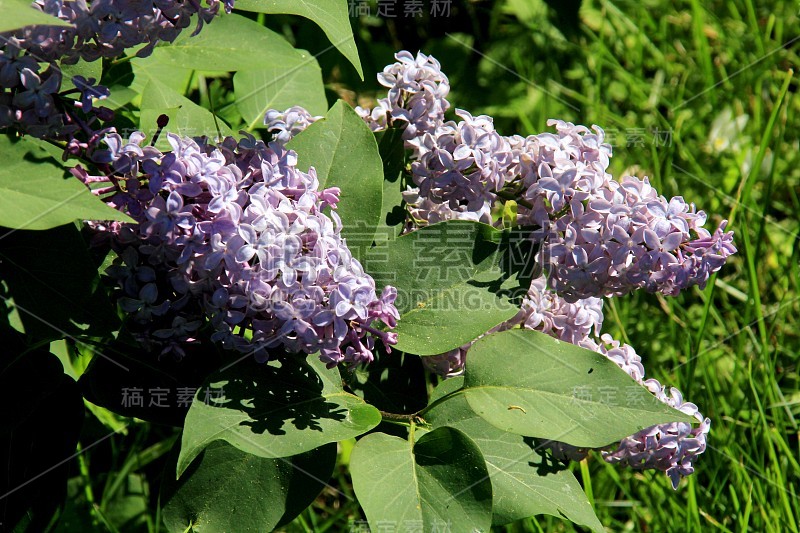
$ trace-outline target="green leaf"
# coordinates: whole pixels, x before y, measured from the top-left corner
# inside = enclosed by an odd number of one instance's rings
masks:
[[[363,71],[354,39],[349,19],[348,0],[237,0],[235,7],[240,10],[276,14],[288,14],[301,16],[309,19],[319,25],[330,41],[348,60],[354,66],[362,80],[364,79]]]
[[[355,493],[373,530],[389,527],[393,532],[445,530],[452,531],[488,531],[491,523],[492,489],[485,462],[477,446],[459,430],[447,427],[442,427],[426,433],[414,443],[382,433],[373,433],[359,440],[351,454],[350,465]]]
[[[549,463],[537,450],[532,438],[501,431],[484,420],[472,411],[463,394],[455,394],[435,405],[422,416],[434,427],[451,427],[462,431],[478,446],[486,462],[492,485],[493,501],[493,525],[502,525],[523,518],[539,514],[547,514],[559,517],[565,517],[573,522],[599,532],[604,531],[581,487],[571,472],[563,465]],[[463,376],[444,381],[436,390],[447,389],[444,393],[457,390],[464,382]],[[444,394],[437,392],[436,396],[441,398]]]
[[[284,38],[256,22],[235,14],[220,16],[204,27],[199,34],[192,36],[190,31],[181,33],[171,45],[156,48],[152,55],[153,61],[178,68],[205,71],[228,71],[251,70],[268,67],[276,67],[287,69],[315,62],[314,58],[306,52],[294,49]]]
[[[363,262],[366,251],[373,243],[381,211],[383,188],[383,165],[373,133],[349,105],[339,100],[330,110],[324,118],[314,123],[289,142],[287,146],[298,153],[298,166],[305,171],[312,166],[316,169],[321,189],[335,186],[341,189],[340,201],[336,210],[344,223],[343,234],[347,239],[348,246],[356,258]]]
[[[32,25],[57,26],[71,27],[72,25],[54,16],[45,13],[38,9],[33,8],[30,1],[26,0],[0,0],[0,12],[4,13],[0,21],[0,32],[6,32]]]
[[[211,138],[218,138],[217,127],[223,136],[235,134],[220,118],[215,119],[211,112],[154,79],[148,83],[143,92],[141,104],[140,127],[141,131],[148,133],[150,139],[157,128],[157,120],[160,115],[165,114],[170,118],[169,122],[162,132],[156,145],[161,149],[171,149],[165,134],[169,132],[184,136],[195,137],[205,135]]]
[[[27,336],[35,342],[59,339],[71,334],[109,334],[120,325],[115,310],[99,283],[99,277],[88,251],[88,247],[74,224],[70,224],[43,231],[20,230],[8,233],[0,238],[0,275],[6,282],[10,293],[19,312]]]
[[[284,110],[293,106],[305,107],[313,115],[323,115],[327,110],[327,102],[320,69],[315,60],[299,66],[287,68],[279,66],[237,72],[233,78],[236,105],[248,125],[248,131],[264,125],[263,121],[266,111],[270,109]]]
[[[169,531],[183,533],[190,524],[203,533],[222,532],[260,532],[269,531],[289,522],[313,502],[331,476],[336,462],[336,445],[332,443],[296,456],[277,459],[268,459],[243,452],[224,442],[218,441],[209,445],[178,482],[172,480],[175,464],[174,459],[168,464],[161,498],[164,520]]]
[[[193,71],[188,68],[184,68],[167,61],[167,56],[162,53],[154,53],[144,58],[134,58],[129,62],[131,71],[132,79],[128,82],[126,75],[118,82],[127,83],[132,90],[142,95],[147,85],[152,81],[156,81],[178,93],[182,94],[187,91],[191,80]],[[117,71],[123,71],[121,67],[117,66]]]
[[[129,531],[142,530],[146,529],[149,517],[149,508],[151,488],[146,475],[133,473],[125,475],[124,470],[116,476],[113,489],[109,489],[103,493],[103,517],[112,528]],[[128,456],[130,462],[125,465],[124,469],[132,462],[141,469],[146,465],[140,465],[138,458]]]
[[[401,316],[395,331],[399,334],[398,350],[421,355],[433,355],[442,353],[470,342],[499,324],[513,317],[518,311],[516,300],[524,291],[513,274],[508,274],[502,266],[504,233],[487,225],[469,221],[448,221],[423,228],[387,243],[380,244],[368,252],[365,267],[379,286],[390,284],[398,288],[397,306]]]
[[[397,238],[405,227],[406,212],[402,205],[403,201],[402,193],[403,189],[403,182],[402,175],[405,165],[405,153],[404,142],[402,138],[402,130],[398,128],[392,128],[375,134],[384,168],[384,184],[380,223],[376,232],[376,243]]]
[[[316,355],[310,355],[306,363],[297,356],[288,356],[281,361],[259,364],[249,359],[233,364],[210,377],[197,394],[209,390],[211,398],[224,395],[222,400],[205,402],[200,396],[192,403],[185,421],[178,471],[179,476],[203,449],[215,440],[225,440],[242,451],[270,459],[295,455],[329,443],[354,437],[370,430],[382,421],[379,411],[354,395],[344,392],[338,370],[326,368]]]
[[[13,139],[6,135],[0,135],[0,152],[3,156],[3,164],[0,168],[0,226],[17,229],[42,230],[62,225],[78,219],[132,221],[128,216],[108,206],[76,179],[67,173],[63,166],[34,144],[23,139]]]
[[[130,61],[127,61],[110,65],[103,70],[100,80],[101,84],[109,88],[110,96],[104,100],[101,104],[114,110],[120,109],[130,103],[133,99],[138,97],[149,79],[147,78],[138,80],[140,84],[139,90],[134,89],[132,85],[135,79],[134,70],[137,61],[145,60],[141,58],[134,58]],[[174,78],[174,68],[169,77],[163,79],[170,80]],[[186,87],[185,83],[180,87]]]
[[[76,64],[59,64],[62,76],[62,82],[61,91],[65,91],[76,88],[72,80],[73,77],[79,75],[87,79],[92,78],[99,81],[102,75],[102,61],[94,61],[90,62],[80,59]],[[101,105],[107,105],[108,98],[103,100]]]
[[[653,425],[678,421],[693,422],[693,418],[664,404],[605,356],[535,331],[517,329],[494,334],[480,339],[471,347],[465,375],[464,394],[472,410],[497,428],[513,433],[564,442],[581,447],[602,447]]]

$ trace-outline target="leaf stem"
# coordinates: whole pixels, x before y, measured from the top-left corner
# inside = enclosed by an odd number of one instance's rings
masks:
[[[533,204],[527,200],[521,198],[513,192],[505,189],[501,189],[500,191],[495,191],[498,197],[508,200],[514,200],[518,204],[523,206],[529,209],[533,209]]]
[[[445,395],[439,398],[427,406],[416,413],[415,414],[421,417],[427,412],[434,407],[438,405],[448,399],[456,395],[464,392],[464,388],[460,388]]]
[[[418,425],[427,425],[427,423],[420,415],[421,411],[409,414],[401,414],[379,411],[384,422],[400,425],[412,428]]]
[[[399,414],[382,411],[379,411],[383,419],[388,421],[392,421],[411,422],[419,413],[405,414]]]

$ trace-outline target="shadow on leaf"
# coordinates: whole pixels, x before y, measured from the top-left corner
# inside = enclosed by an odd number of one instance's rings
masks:
[[[204,391],[207,395],[207,405],[232,410],[239,410],[248,417],[238,425],[249,427],[254,434],[286,435],[285,424],[291,424],[299,430],[324,431],[318,420],[325,419],[344,421],[348,412],[340,405],[326,400],[323,395],[325,386],[319,374],[305,362],[289,358],[264,365],[249,361],[240,363],[220,375],[220,381],[213,381]]]
[[[523,437],[524,443],[530,447],[533,453],[533,460],[529,461],[528,465],[537,469],[537,474],[540,476],[552,475],[562,471],[569,470],[569,465],[553,458],[551,454],[545,452],[547,449],[547,445],[550,441],[528,437]]]

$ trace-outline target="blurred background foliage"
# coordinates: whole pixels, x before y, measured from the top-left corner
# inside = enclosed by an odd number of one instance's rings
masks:
[[[800,80],[800,6],[794,1],[654,0],[629,1],[453,0],[448,14],[430,15],[431,1],[422,2],[422,16],[404,17],[403,0],[394,1],[396,17],[379,16],[376,0],[353,0],[350,7],[370,14],[351,17],[365,77],[363,81],[314,24],[298,17],[247,14],[318,58],[330,103],[337,98],[368,107],[382,92],[374,77],[400,49],[421,50],[439,59],[451,82],[450,104],[477,114],[491,114],[500,133],[524,135],[546,131],[550,117],[604,128],[613,147],[612,174],[647,176],[664,196],[680,195],[708,213],[713,226],[720,219],[730,219],[739,252],[704,291],[694,290],[672,300],[639,293],[607,302],[605,330],[632,344],[643,357],[649,375],[681,389],[713,421],[708,451],[696,464],[697,472],[673,492],[665,475],[620,469],[593,458],[575,468],[603,524],[611,531],[797,531],[800,523],[800,428],[800,381],[798,373],[800,298],[799,201],[800,165]],[[112,431],[119,431],[76,458],[58,531],[161,531],[157,494],[167,453],[177,436],[177,429],[119,416],[89,403],[80,445],[89,446]],[[311,508],[286,527],[286,531],[345,531],[365,526],[346,472],[351,443],[342,443],[334,484],[342,493],[326,489]],[[230,77],[198,72],[183,77],[169,73],[164,79],[233,126],[239,123]],[[507,526],[508,531],[575,531],[575,527],[554,517],[536,517]],[[51,347],[76,377],[83,372],[80,348],[60,342]]]

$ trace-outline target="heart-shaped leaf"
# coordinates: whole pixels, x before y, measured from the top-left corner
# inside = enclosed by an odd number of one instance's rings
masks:
[[[464,394],[472,410],[497,428],[513,433],[564,442],[581,447],[602,447],[653,425],[671,422],[694,422],[693,418],[664,404],[605,356],[535,331],[516,329],[490,335],[474,343],[468,355],[464,385]]]
[[[526,291],[519,285],[516,275],[503,268],[503,241],[508,236],[486,224],[468,221],[447,221],[420,229],[388,242],[380,243],[368,252],[364,268],[374,277],[378,286],[389,284],[398,289],[397,307],[401,318],[395,330],[399,335],[398,350],[421,355],[435,355],[462,346],[516,315],[518,309],[517,298]]]
[[[216,441],[206,448],[197,461],[177,483],[167,474],[162,491],[163,516],[169,531],[183,533],[190,525],[205,533],[238,531],[244,533],[269,531],[290,521],[311,504],[330,478],[336,462],[336,445],[332,443],[296,456],[277,459],[268,459],[244,452],[222,441]],[[167,466],[168,472],[175,467],[174,458]]]
[[[494,525],[501,525],[523,518],[539,514],[547,514],[568,519],[593,530],[603,532],[602,527],[580,485],[567,467],[549,462],[537,450],[532,438],[501,431],[474,413],[462,394],[456,394],[437,404],[424,414],[424,419],[435,427],[451,427],[462,431],[478,446],[485,460],[491,480],[493,497],[492,508]],[[463,376],[447,380],[437,387],[432,401],[460,388],[463,384]]]
[[[200,390],[186,417],[178,466],[178,475],[185,471],[194,458],[213,441],[220,440],[226,441],[242,451],[270,459],[295,455],[329,443],[351,438],[369,431],[381,421],[380,411],[354,395],[344,392],[338,370],[326,368],[316,355],[312,355],[305,361],[298,356],[289,356],[281,361],[259,364],[249,359],[232,365],[211,376]]]
[[[492,489],[484,460],[477,446],[460,431],[447,427],[441,427],[423,435],[415,443],[382,433],[373,433],[359,440],[352,452],[350,464],[354,490],[372,528],[386,527],[397,532],[442,530],[465,532],[488,531],[491,524]]]

